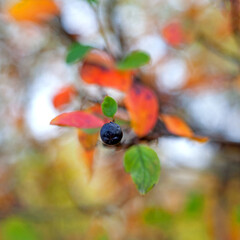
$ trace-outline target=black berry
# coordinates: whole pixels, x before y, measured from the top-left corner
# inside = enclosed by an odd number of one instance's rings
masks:
[[[105,144],[109,145],[113,145],[117,144],[121,141],[123,134],[121,129],[119,125],[113,122],[109,122],[109,123],[104,124],[101,129],[100,134],[102,140]]]

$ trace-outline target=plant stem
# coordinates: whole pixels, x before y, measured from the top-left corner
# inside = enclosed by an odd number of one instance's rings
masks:
[[[90,3],[90,5],[95,13],[99,28],[99,31],[102,36],[105,43],[107,52],[114,57],[113,51],[112,51],[110,42],[109,41],[102,22],[101,21],[99,13],[99,7],[97,7],[93,4],[95,3]]]

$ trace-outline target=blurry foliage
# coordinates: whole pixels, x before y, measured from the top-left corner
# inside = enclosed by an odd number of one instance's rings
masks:
[[[238,0],[226,1],[190,1],[186,0],[124,1],[68,0],[64,1],[42,0],[1,1],[0,32],[0,142],[0,240],[36,240],[40,239],[87,240],[146,240],[172,240],[240,240],[240,154],[239,121],[240,117],[239,34],[240,4]],[[161,162],[161,175],[158,184],[145,196],[140,196],[130,176],[124,170],[123,161],[125,150],[140,143],[147,144],[155,150]],[[106,120],[101,111],[101,103],[106,95],[113,97],[118,103],[118,110],[113,118],[120,124],[124,132],[122,145],[114,148],[104,147],[99,140],[99,129]],[[59,129],[51,126],[51,130],[44,132],[43,128],[57,115],[63,116],[63,110],[79,117],[78,121],[71,121],[72,125],[81,129]],[[196,144],[208,140],[198,136],[207,136],[209,140],[199,151],[194,151]],[[192,162],[202,163],[208,158],[207,164],[192,168]],[[176,147],[175,142],[186,136],[185,143]],[[155,178],[143,191],[148,190],[157,182]],[[70,125],[68,120],[61,124]],[[190,151],[184,144],[189,144]],[[194,143],[188,140],[198,140]],[[43,131],[41,135],[35,134]]]

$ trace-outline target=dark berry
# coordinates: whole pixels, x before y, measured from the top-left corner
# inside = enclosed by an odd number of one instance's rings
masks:
[[[109,122],[109,123],[104,124],[101,129],[100,134],[102,140],[105,144],[109,145],[113,145],[117,144],[121,141],[123,134],[121,129],[119,125],[113,122]]]

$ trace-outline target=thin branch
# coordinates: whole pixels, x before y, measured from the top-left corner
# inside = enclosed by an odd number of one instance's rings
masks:
[[[113,51],[112,50],[111,45],[109,41],[102,22],[99,14],[99,5],[97,6],[93,4],[95,3],[90,3],[90,5],[95,13],[99,28],[100,33],[102,36],[105,43],[107,52],[114,57]]]

